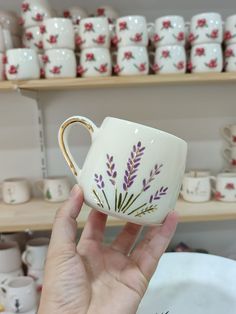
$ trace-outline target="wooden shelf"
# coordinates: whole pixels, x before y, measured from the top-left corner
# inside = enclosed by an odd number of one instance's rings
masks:
[[[65,90],[82,89],[105,88],[127,87],[134,86],[132,87],[163,85],[175,85],[198,84],[202,84],[206,83],[210,84],[221,83],[236,83],[236,73],[203,73],[199,74],[185,74],[177,75],[179,74],[159,75],[138,76],[122,77],[111,76],[113,77],[94,78],[56,79],[47,79],[23,81],[11,81],[0,82],[0,91],[9,91],[18,89],[33,91],[46,91]]]
[[[23,231],[28,229],[33,230],[51,230],[56,210],[62,205],[57,203],[51,203],[45,202],[39,199],[35,199],[28,203],[19,205],[7,205],[3,203],[0,203],[0,232],[10,232]],[[226,203],[213,201],[199,204],[195,203],[188,203],[181,200],[178,200],[176,208],[180,217],[180,222],[190,222],[211,221],[236,220],[236,203]],[[90,209],[86,206],[84,206],[78,220],[78,227],[82,228],[86,221]],[[109,217],[107,225],[111,227],[114,226],[120,226],[124,224],[124,221],[110,217]]]

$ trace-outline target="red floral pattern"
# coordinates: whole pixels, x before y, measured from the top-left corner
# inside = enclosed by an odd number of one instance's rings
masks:
[[[126,21],[122,21],[120,22],[119,23],[119,30],[121,31],[128,30],[128,26]]]
[[[44,14],[37,13],[34,18],[33,16],[32,19],[37,22],[42,22],[44,19]]]
[[[169,58],[170,56],[170,51],[168,50],[163,50],[162,53],[162,58]]]
[[[4,54],[2,57],[2,62],[5,66],[8,62],[8,59],[6,55]]]
[[[130,51],[126,51],[128,52],[124,52],[124,55],[123,60],[127,60],[134,59],[133,53]]]
[[[71,15],[70,11],[68,10],[64,11],[63,14],[64,18],[72,18]]]
[[[134,65],[139,71],[140,72],[145,72],[147,69],[146,63],[142,63],[139,65]]]
[[[156,43],[161,42],[159,41],[163,40],[164,37],[162,36],[161,38],[157,33],[155,34],[154,34],[153,38],[153,42]]]
[[[62,73],[61,72],[62,66],[55,66],[49,71],[53,74],[54,74],[58,75]]]
[[[232,182],[226,184],[225,189],[230,190],[234,190],[235,188],[234,183],[230,183]]]
[[[205,56],[205,49],[203,48],[196,48],[195,51],[195,56]]]
[[[97,15],[100,16],[105,16],[105,9],[101,7],[97,9]]]
[[[123,68],[120,68],[120,67],[117,63],[114,67],[114,73],[116,74],[120,74],[118,73],[122,72]]]
[[[173,65],[175,66],[177,70],[181,71],[185,69],[185,62],[184,61],[180,61],[176,64]]]
[[[79,46],[85,43],[86,41],[87,40],[83,40],[78,34],[75,38],[75,42],[77,46]]]
[[[225,31],[224,36],[224,40],[226,41],[230,40],[234,37],[236,36],[236,35],[231,35],[233,34],[229,31]]]
[[[33,33],[31,32],[25,32],[25,37],[27,41],[30,41],[34,39]]]
[[[116,35],[112,37],[111,41],[114,46],[116,46],[121,42],[121,38],[120,38]]]
[[[104,45],[106,40],[106,35],[97,35],[99,36],[95,39],[93,39],[93,42],[99,45]]]
[[[39,41],[39,42],[34,44],[37,48],[42,50],[43,48],[44,50],[43,41]]]
[[[8,70],[8,73],[12,75],[17,74],[18,74],[18,72],[19,66],[17,65],[18,66],[12,65],[11,64]]]
[[[130,40],[133,42],[137,43],[142,41],[143,37],[143,33],[137,33],[133,36],[135,37],[131,37]]]
[[[187,69],[189,72],[193,72],[191,71],[195,69],[195,65],[194,67],[192,61],[189,61],[187,64]]]
[[[236,159],[232,159],[232,163],[231,161],[232,166],[236,166]]]
[[[80,64],[77,68],[77,74],[79,75],[83,75],[86,71],[87,73],[87,68],[85,68],[81,65]]]
[[[51,44],[57,44],[58,40],[58,35],[50,35],[49,39],[47,39],[47,42]]]
[[[23,26],[25,23],[25,21],[21,16],[18,20],[18,24],[21,26]]]
[[[162,70],[163,66],[159,66],[156,62],[154,65],[153,63],[152,70],[156,73]]]
[[[107,63],[105,64],[101,64],[99,68],[95,67],[95,70],[100,73],[103,74],[103,73],[107,73],[108,71],[108,64]]]
[[[94,28],[93,23],[85,23],[84,26],[84,32],[92,32],[90,31],[94,32]]]
[[[235,57],[235,56],[234,52],[232,48],[227,48],[225,51],[224,56],[225,54],[225,58]]]
[[[45,78],[45,72],[44,68],[40,68],[40,76],[41,78]]]
[[[198,40],[199,35],[195,35],[192,33],[190,33],[188,39],[189,42],[191,43],[195,41],[197,38]]]
[[[218,191],[216,191],[214,195],[214,197],[216,200],[220,200],[225,197]]]
[[[43,55],[42,58],[43,63],[45,64],[50,63],[49,57],[47,55]]]
[[[206,34],[207,37],[213,39],[217,39],[219,36],[219,30],[217,29],[216,29],[212,30],[213,31],[209,34]]]
[[[170,20],[166,20],[162,22],[162,29],[166,29],[173,28],[173,27]]]
[[[213,69],[217,67],[218,66],[217,61],[217,59],[212,59],[207,63],[204,64],[208,67],[208,68]]]
[[[176,37],[177,41],[179,41],[180,42],[185,40],[185,36],[184,32],[179,32],[177,36]]]
[[[46,26],[42,24],[40,26],[40,33],[43,34],[47,32],[46,30]]]
[[[205,18],[197,20],[197,24],[196,28],[199,28],[208,27],[207,22]]]
[[[96,61],[95,57],[93,53],[86,53],[86,61]]]
[[[23,2],[21,6],[22,12],[26,12],[32,10],[30,8],[30,4],[26,2]]]

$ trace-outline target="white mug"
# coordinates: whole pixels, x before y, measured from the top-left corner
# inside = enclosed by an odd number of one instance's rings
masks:
[[[232,124],[224,127],[220,130],[221,134],[225,140],[233,146],[236,146],[236,124]]]
[[[38,58],[36,51],[32,49],[26,48],[19,48],[17,49],[11,49],[6,52],[7,59],[6,70],[6,75],[8,80],[20,80],[39,79],[40,75],[40,70]]]
[[[7,233],[1,233],[0,236],[0,241],[3,242],[10,242],[14,241],[18,243],[19,248],[22,250],[25,248],[25,244],[27,240],[27,236],[26,232],[9,232]]]
[[[35,26],[26,29],[23,34],[23,38],[22,39],[24,47],[29,48],[35,49],[37,53],[41,53],[44,48],[43,43],[43,36],[41,32],[41,30],[39,26]]]
[[[0,241],[0,273],[9,273],[14,272],[20,269],[21,267],[21,256],[19,247],[16,241],[8,241],[6,242]]]
[[[23,274],[23,270],[24,269],[20,268],[16,270],[11,272],[4,273],[0,273],[0,284],[4,284],[10,280],[10,279],[24,275]]]
[[[157,19],[156,20],[154,25],[153,23],[153,33],[152,40],[156,48],[157,47],[172,45],[178,45],[185,46],[185,23],[183,17],[179,16],[165,16]]]
[[[21,20],[24,27],[24,28],[28,28],[34,26],[38,26],[47,19],[51,17],[52,17],[52,11],[48,1],[46,0],[25,0],[22,2],[21,9]]]
[[[232,44],[236,44],[236,16],[235,14],[226,18],[225,22],[224,37],[224,41],[226,45]]]
[[[191,70],[193,73],[212,72],[221,72],[223,68],[223,61],[222,48],[220,44],[214,44],[210,43],[208,44],[201,44],[193,46],[191,50]]]
[[[79,65],[77,70],[78,74],[82,76],[83,77],[89,77],[106,76],[110,76],[112,72],[111,58],[109,50],[106,48],[89,48],[82,50],[80,56],[80,65]]]
[[[230,166],[236,166],[236,146],[232,146],[234,147],[228,147],[223,150],[223,155],[226,160],[232,165]]]
[[[5,68],[6,61],[6,57],[5,54],[0,52],[0,81],[2,81],[6,79]]]
[[[46,51],[44,56],[43,59],[45,63],[45,74],[46,78],[75,78],[76,76],[76,60],[75,56],[74,51],[73,51],[69,49],[51,49],[47,51]]]
[[[35,238],[33,239],[28,241],[26,245],[26,249],[23,253],[22,256],[22,260],[24,264],[25,264],[32,269],[37,270],[43,270],[47,254],[49,243],[49,239],[47,238]]]
[[[186,173],[183,180],[181,192],[180,193],[184,200],[190,202],[206,202],[210,200],[211,196],[211,180],[215,178],[208,175],[196,175],[196,172],[193,176],[192,173]]]
[[[37,300],[36,289],[34,281],[31,277],[27,277],[21,276],[22,277],[17,277],[10,280],[5,284],[1,285],[1,293],[5,295],[5,302],[6,302],[5,306],[7,311],[10,311],[14,313],[24,313],[29,311],[35,308],[37,304]]]
[[[119,18],[119,14],[114,8],[109,5],[101,5],[103,6],[99,6],[96,10],[96,15],[102,17],[100,16],[107,17],[110,24],[114,24],[117,19]]]
[[[236,42],[235,44],[231,44],[226,46],[224,53],[225,63],[225,71],[228,72],[236,72]]]
[[[187,149],[187,143],[177,137],[159,130],[131,122],[109,117],[105,118],[100,128],[87,118],[79,116],[75,116],[66,120],[62,125],[59,131],[59,141],[60,147],[66,160],[83,191],[86,204],[102,212],[125,220],[144,225],[149,224],[158,224],[162,223],[169,211],[173,210],[178,196],[184,172]],[[70,152],[68,144],[68,136],[73,125],[82,125],[91,133],[92,143],[82,169],[78,167]]]
[[[170,45],[168,46],[162,46],[157,48],[155,53],[154,64],[152,67],[155,73],[158,74],[166,74],[175,73],[179,74],[187,72],[186,71],[186,54],[185,49],[183,46],[179,45]]]
[[[64,48],[70,49],[73,50],[75,49],[74,30],[73,25],[70,19],[62,18],[51,18],[47,20],[46,20],[43,25],[44,26],[43,35],[43,45],[45,50],[51,49]],[[42,25],[41,27],[41,32],[42,30]]]
[[[215,199],[219,201],[228,202],[236,202],[236,173],[232,172],[228,172],[224,173],[221,173],[217,175],[216,180],[214,191],[215,193]]]
[[[146,75],[149,73],[149,60],[148,56],[147,49],[146,47],[134,46],[128,46],[126,47],[120,47],[117,52],[116,52],[112,55],[117,55],[117,59],[116,64],[114,68],[115,73],[119,75],[119,76]]]
[[[81,20],[87,17],[88,17],[88,15],[87,11],[79,6],[73,6],[66,10],[64,10],[63,14],[64,18],[68,18],[71,19],[73,24],[75,25],[79,25]]]
[[[31,194],[29,183],[26,179],[22,178],[10,178],[12,179],[7,179],[3,181],[2,186],[2,193],[3,201],[7,204],[19,204],[27,202],[30,200]]]
[[[192,45],[200,44],[213,43],[221,44],[223,40],[223,25],[221,15],[218,13],[206,12],[208,13],[203,13],[192,16],[191,23],[189,39]]]
[[[76,39],[77,45],[79,45],[81,49],[100,47],[101,48],[110,48],[110,31],[108,22],[107,18],[103,17],[89,17],[91,18],[86,18],[82,20],[79,26],[78,35]]]
[[[135,16],[127,16],[118,18],[116,22],[116,29],[115,27],[116,39],[112,41],[116,43],[118,47],[131,46],[138,46],[147,47],[148,43],[148,27],[145,16],[137,16],[133,15]]]
[[[48,177],[41,181],[38,181],[36,185],[37,185],[38,189],[43,192],[44,198],[46,201],[53,202],[62,202],[68,199],[70,191],[70,185],[68,181],[67,177],[61,176],[57,176],[53,177]]]

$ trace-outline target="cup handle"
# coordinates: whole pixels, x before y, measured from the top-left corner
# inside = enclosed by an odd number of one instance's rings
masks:
[[[231,148],[225,148],[222,153],[223,153],[224,158],[229,162],[231,162],[230,153],[231,155]]]
[[[93,142],[99,129],[97,127],[92,121],[85,117],[79,116],[73,116],[64,121],[59,130],[58,137],[59,145],[62,152],[74,176],[78,178],[79,174],[80,174],[81,170],[76,163],[70,151],[68,144],[68,138],[71,128],[73,125],[77,125],[84,126],[89,132],[90,133],[92,142]]]
[[[212,176],[210,176],[210,182],[212,182],[211,186],[211,190],[215,195],[216,191],[216,177]]]
[[[31,257],[31,253],[29,251],[25,250],[22,254],[22,261],[25,265],[30,266],[31,266],[30,257]]]
[[[0,293],[2,296],[6,296],[7,292],[7,290],[6,285],[7,287],[7,281],[9,280],[5,280],[3,284],[2,282],[0,285]]]
[[[231,133],[230,128],[226,126],[226,127],[221,128],[220,131],[221,134],[224,139],[229,143],[231,143]]]
[[[151,22],[149,23],[147,23],[147,29],[150,40],[151,39],[154,33],[154,28],[155,24]]]

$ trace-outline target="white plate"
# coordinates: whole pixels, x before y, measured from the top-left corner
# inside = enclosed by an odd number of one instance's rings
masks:
[[[228,313],[231,314],[236,313],[236,262],[226,258],[206,254],[190,253],[167,253],[162,256],[158,267],[151,281],[147,291],[136,314],[224,314]]]

